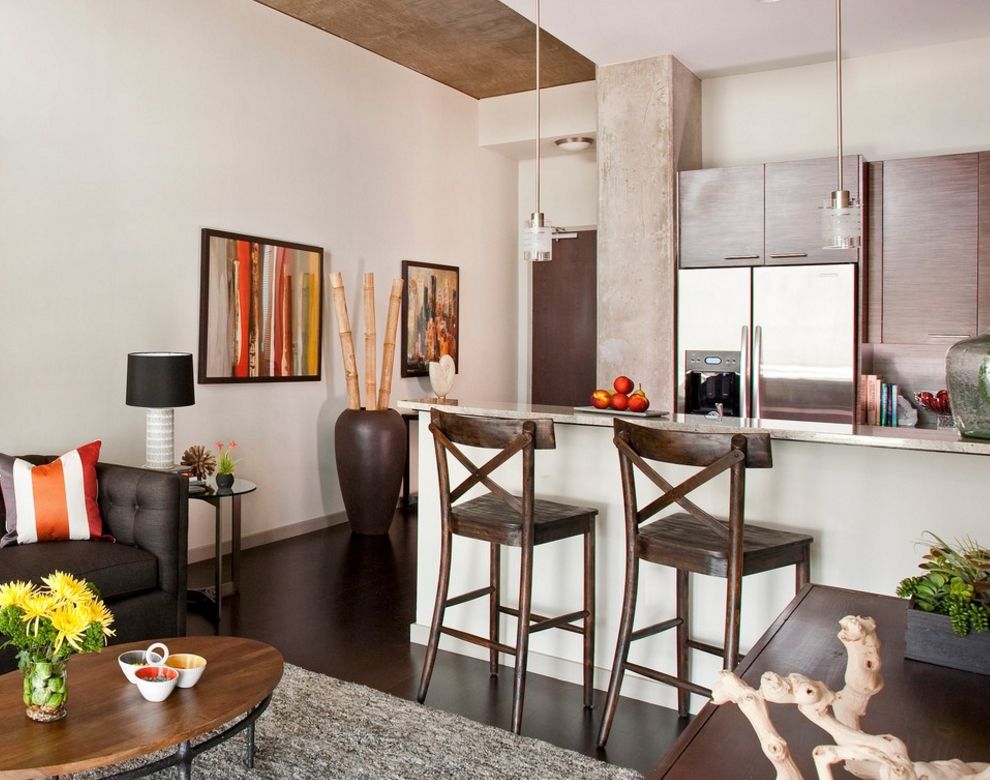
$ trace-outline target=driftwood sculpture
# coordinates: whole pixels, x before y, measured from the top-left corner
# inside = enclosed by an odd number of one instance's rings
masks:
[[[764,753],[776,769],[778,780],[805,780],[790,754],[788,744],[772,724],[766,703],[794,704],[803,715],[830,735],[836,744],[817,746],[812,753],[818,780],[833,780],[832,766],[843,761],[850,774],[868,780],[990,780],[990,764],[958,761],[912,762],[903,742],[892,735],[875,735],[864,733],[859,726],[871,698],[882,689],[881,664],[875,623],[872,618],[848,616],[840,621],[839,637],[848,652],[844,688],[836,693],[823,683],[794,673],[784,677],[772,672],[764,673],[758,691],[732,673],[724,670],[712,692],[715,704],[735,703],[754,727]]]

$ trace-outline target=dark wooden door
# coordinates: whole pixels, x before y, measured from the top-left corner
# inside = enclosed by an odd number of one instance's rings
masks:
[[[685,268],[762,265],[764,248],[764,169],[762,165],[705,169],[681,172],[679,176],[679,266]]]
[[[532,403],[568,406],[588,405],[596,383],[597,307],[597,230],[577,232],[577,238],[555,240],[551,262],[533,263],[532,306],[532,348],[531,381]]]
[[[815,159],[765,164],[765,207],[766,211],[765,234],[766,265],[858,262],[859,250],[836,250],[823,248],[822,229],[822,206],[837,185],[836,158]],[[857,156],[845,156],[843,163],[844,186],[855,200],[860,200],[862,170],[862,160]]]
[[[978,154],[967,154],[885,161],[883,175],[883,343],[949,344],[976,333],[977,319]]]

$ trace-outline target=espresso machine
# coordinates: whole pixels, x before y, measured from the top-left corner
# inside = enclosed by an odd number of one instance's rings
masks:
[[[742,378],[741,351],[720,351],[686,350],[685,355],[685,364],[684,413],[689,414],[699,414],[716,416],[737,417],[741,416],[741,398]]]

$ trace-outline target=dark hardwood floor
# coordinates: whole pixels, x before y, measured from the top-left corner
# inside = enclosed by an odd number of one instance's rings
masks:
[[[409,627],[415,617],[416,561],[416,521],[414,511],[407,517],[398,514],[388,537],[353,536],[346,524],[242,552],[241,593],[224,599],[221,633],[256,638],[278,647],[287,662],[414,701],[425,648],[409,642]],[[645,773],[651,770],[686,724],[671,710],[626,698],[621,701],[606,751],[597,750],[595,742],[605,692],[597,691],[594,711],[583,709],[581,686],[530,673],[527,680],[523,734]],[[426,704],[506,729],[511,719],[512,667],[504,667],[498,678],[490,678],[487,662],[440,651]],[[191,634],[215,634],[215,626],[194,608],[190,610],[187,631]],[[210,582],[212,562],[201,562],[190,567],[190,586],[205,586]]]

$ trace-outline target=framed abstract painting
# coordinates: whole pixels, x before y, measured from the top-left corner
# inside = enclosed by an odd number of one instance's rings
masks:
[[[414,261],[403,261],[402,338],[401,377],[428,376],[430,362],[438,360],[443,354],[449,354],[459,368],[459,267],[431,264]]]
[[[323,248],[209,229],[202,229],[202,244],[199,373],[199,383],[295,381],[315,381],[321,378]]]

